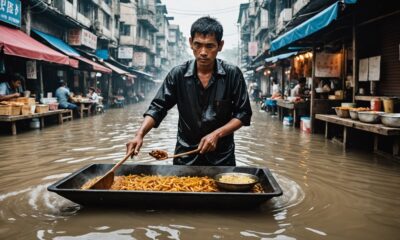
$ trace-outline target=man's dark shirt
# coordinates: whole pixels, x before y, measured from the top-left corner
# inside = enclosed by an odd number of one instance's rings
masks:
[[[251,124],[250,123],[252,113],[244,79],[240,69],[221,60],[217,59],[214,72],[206,88],[203,87],[201,82],[197,77],[195,60],[189,61],[172,69],[166,77],[161,87],[150,105],[149,109],[145,112],[144,116],[148,115],[155,119],[155,126],[157,128],[166,115],[168,110],[176,104],[179,112],[178,133],[175,154],[176,154],[196,149],[202,137],[221,127],[227,123],[233,118],[239,119],[245,127]],[[235,157],[234,153],[235,147],[233,133],[218,140],[217,147],[215,151],[200,155],[192,155],[174,159],[174,164],[183,165],[220,165],[235,166]]]

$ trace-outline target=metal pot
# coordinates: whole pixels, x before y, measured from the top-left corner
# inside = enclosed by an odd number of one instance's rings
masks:
[[[233,192],[239,191],[237,192],[243,191],[247,191],[251,190],[254,185],[259,182],[259,178],[256,176],[252,174],[235,172],[231,172],[229,173],[223,173],[217,174],[214,178],[215,181],[218,187],[224,190],[229,191],[235,191]],[[236,176],[240,177],[241,176],[249,178],[254,181],[250,183],[229,183],[221,181],[221,177],[223,177],[224,176]]]
[[[380,121],[380,116],[385,113],[384,112],[372,111],[362,111],[358,112],[358,117],[361,122],[370,123],[379,123]]]
[[[390,114],[385,114],[381,115],[381,119],[382,123],[386,126],[393,127],[400,127],[400,114],[398,113],[396,114],[392,113],[388,113]]]
[[[348,118],[350,117],[349,110],[350,109],[342,109],[339,107],[335,107],[336,115],[342,118]]]
[[[358,117],[358,111],[356,110],[349,110],[350,115],[351,119],[356,120],[360,119]]]

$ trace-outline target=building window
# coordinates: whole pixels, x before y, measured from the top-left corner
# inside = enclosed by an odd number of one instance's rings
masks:
[[[142,36],[141,26],[138,26],[137,29],[137,37],[139,38],[143,37]]]
[[[125,36],[130,36],[131,34],[131,26],[129,25],[127,25],[123,23],[121,23],[120,26],[120,35]]]
[[[66,0],[70,3],[73,4],[73,0]]]
[[[86,17],[90,19],[91,17],[91,12],[93,8],[90,1],[79,1],[78,8],[78,12],[85,16]]]
[[[107,15],[104,11],[103,14],[103,24],[107,29],[111,29],[110,27],[111,19],[109,15]]]
[[[111,7],[112,3],[112,0],[104,0],[104,1],[107,5]]]

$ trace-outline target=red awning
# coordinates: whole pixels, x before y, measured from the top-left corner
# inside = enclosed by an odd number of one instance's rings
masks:
[[[79,68],[79,61],[75,59],[71,58],[69,60],[69,65],[74,68]]]
[[[93,61],[83,57],[79,56],[75,56],[73,57],[88,64],[92,66],[93,70],[96,71],[106,73],[112,73],[112,70],[101,65]]]
[[[11,55],[26,58],[46,61],[66,65],[70,65],[70,61],[68,57],[48,47],[32,38],[25,33],[17,29],[13,29],[5,26],[0,25],[0,50],[2,47],[4,54]]]

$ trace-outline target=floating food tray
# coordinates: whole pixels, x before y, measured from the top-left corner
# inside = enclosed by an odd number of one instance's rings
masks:
[[[115,165],[113,164],[92,164],[81,169],[62,179],[48,187],[49,191],[54,192],[76,203],[89,206],[100,205],[106,205],[112,207],[118,207],[126,205],[133,207],[165,207],[169,208],[174,206],[195,208],[200,206],[205,207],[256,207],[274,197],[282,195],[282,190],[270,172],[267,168],[206,166],[188,166],[166,165],[148,165],[124,164],[117,170],[116,175],[126,176],[130,174],[158,175],[167,176],[187,176],[212,177],[220,173],[233,172],[249,173],[258,176],[260,183],[263,187],[264,193],[243,192],[173,192],[151,191],[103,190],[84,190],[80,189],[82,185],[90,179],[104,174]]]

